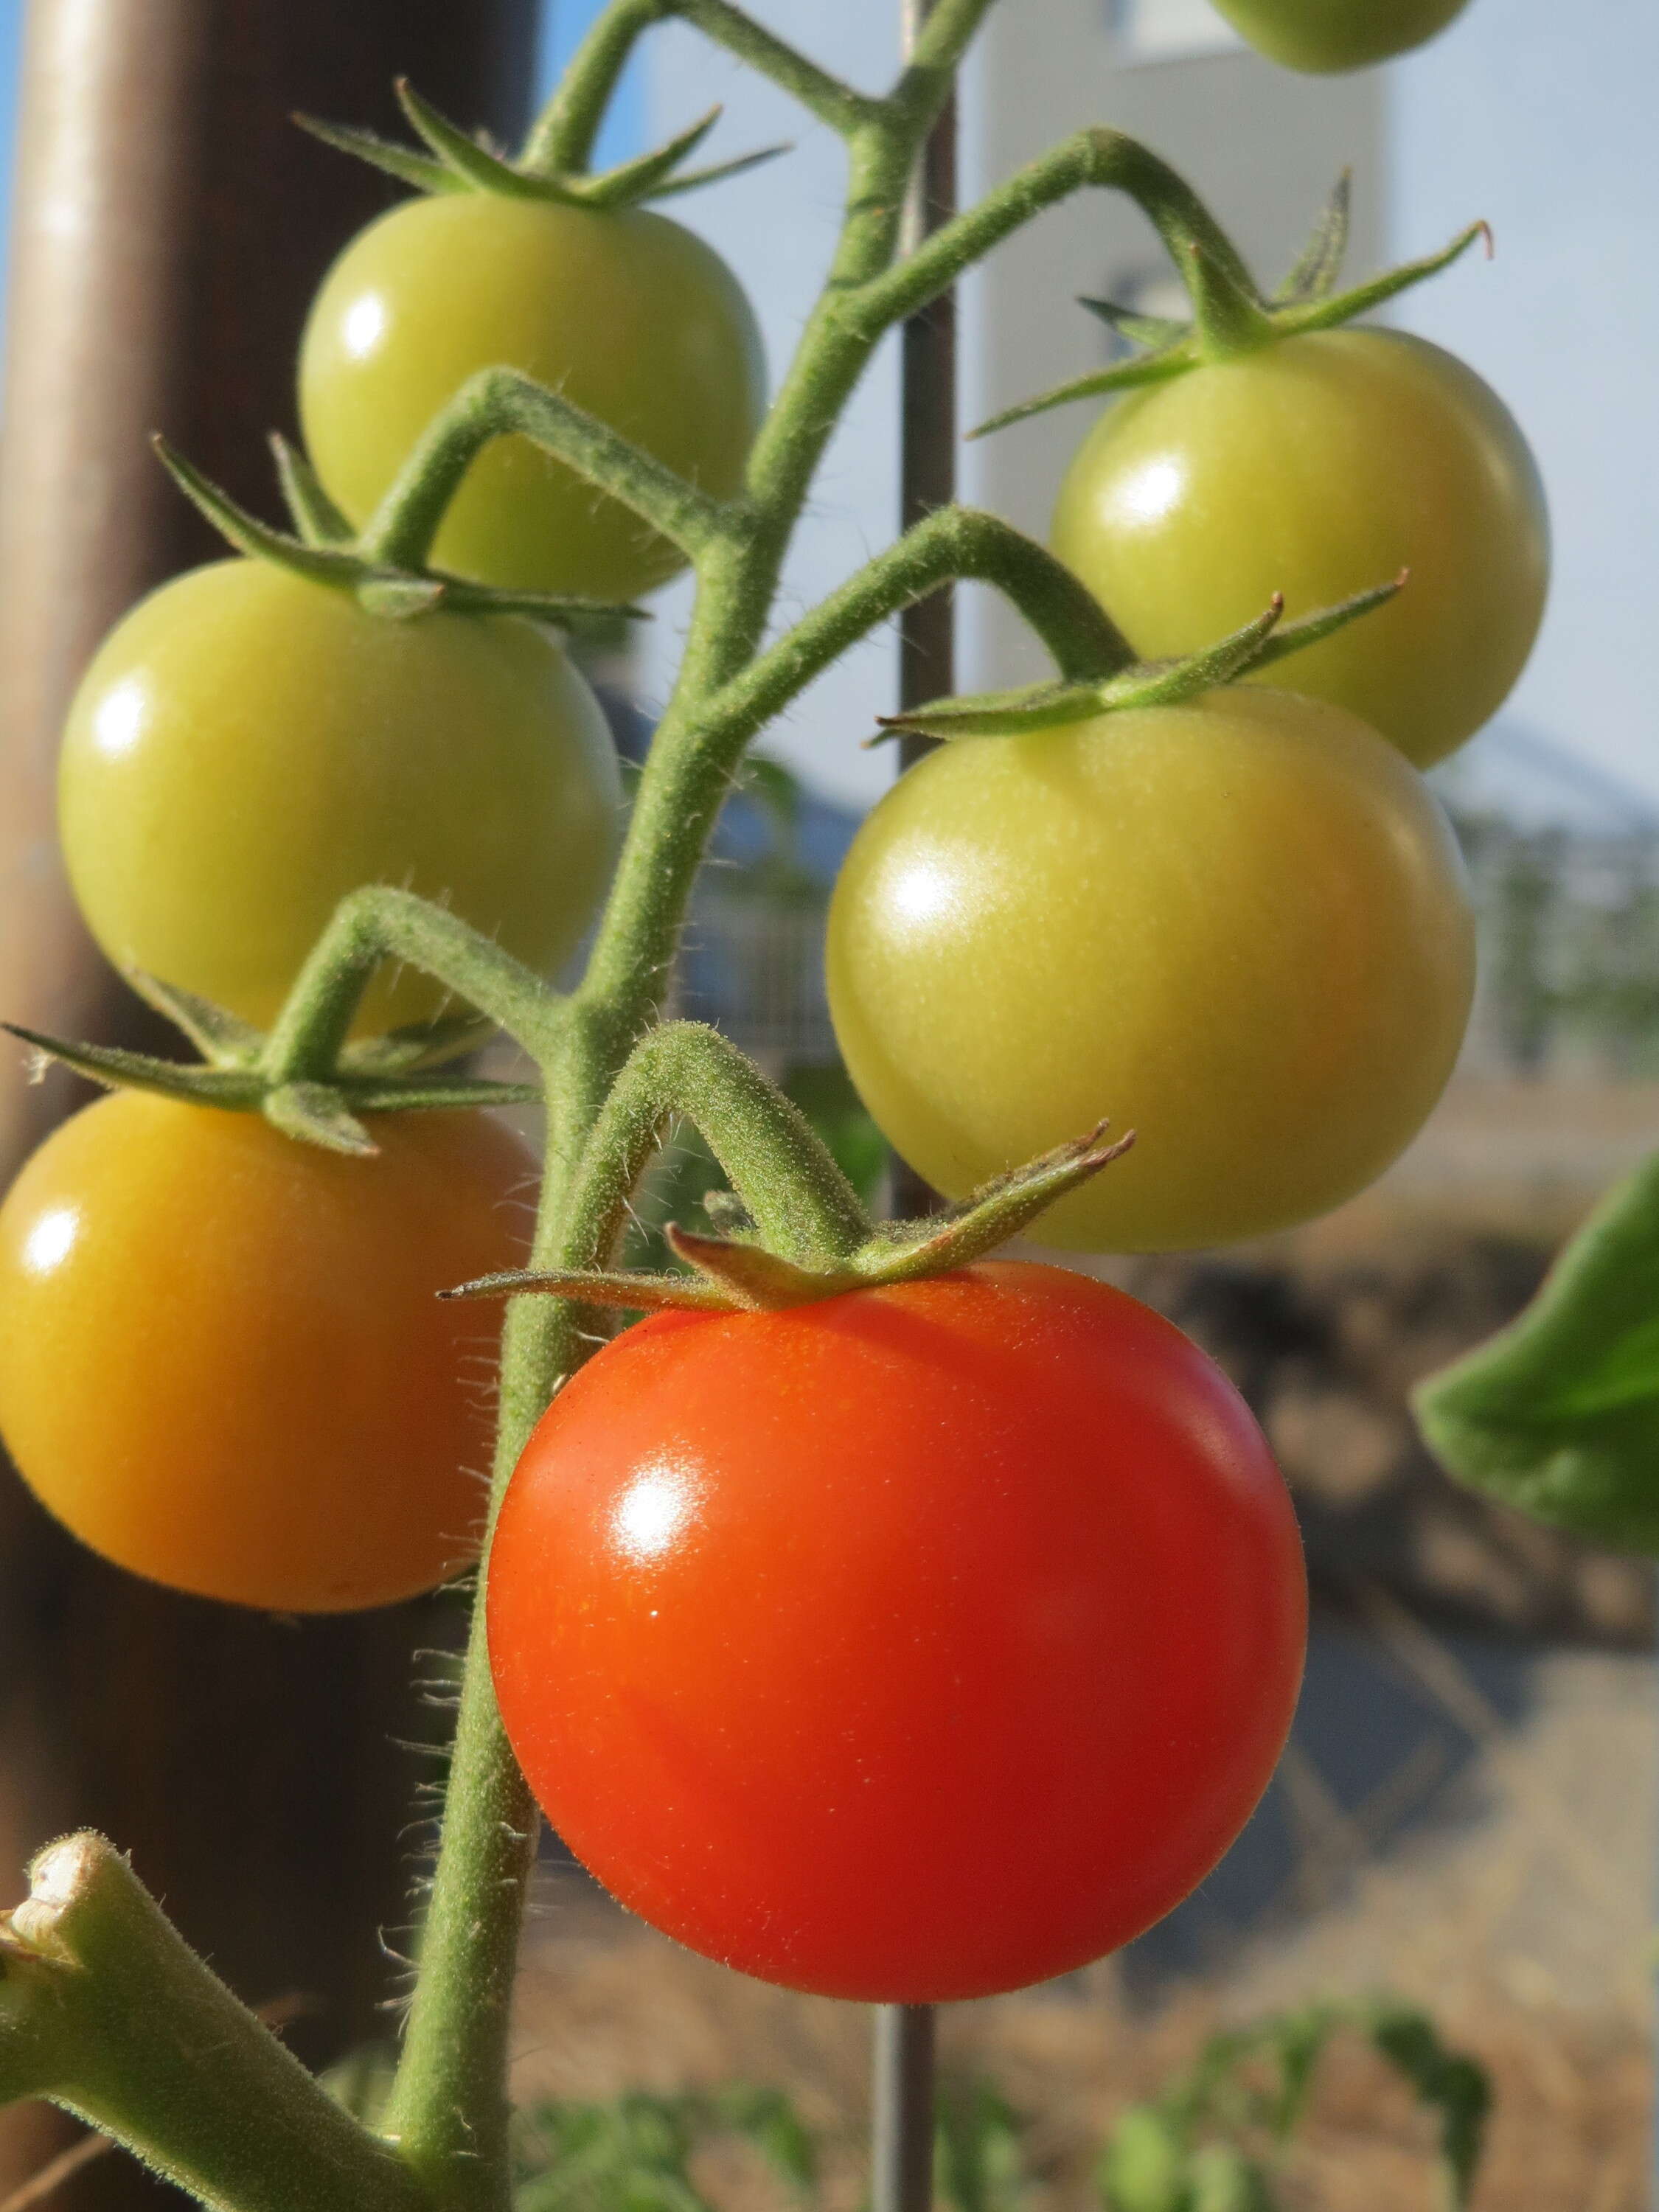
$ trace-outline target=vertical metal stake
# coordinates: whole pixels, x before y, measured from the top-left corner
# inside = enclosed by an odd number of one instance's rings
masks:
[[[873,2058],[872,2212],[930,2212],[933,2199],[935,2014],[932,2006],[883,2005],[876,2008]]]
[[[872,2212],[932,2212],[933,2163],[935,2021],[931,2006],[884,2005],[876,2010],[873,2051]],[[956,315],[954,295],[948,293],[903,325],[902,343],[901,529],[908,527],[954,497],[956,471]],[[954,684],[954,611],[952,593],[943,590],[906,610],[900,620],[899,702],[906,708],[950,693]],[[953,96],[929,139],[907,202],[902,251],[908,252],[956,210],[957,112]],[[902,0],[902,48],[908,58],[933,0]],[[901,1170],[896,1191],[902,1212],[923,1211],[931,1196]],[[901,766],[908,766],[930,741],[906,735],[901,747]]]

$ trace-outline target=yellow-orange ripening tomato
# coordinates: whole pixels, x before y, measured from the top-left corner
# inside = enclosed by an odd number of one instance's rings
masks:
[[[1131,1252],[1206,1246],[1288,1227],[1333,1207],[1371,1181],[1413,1138],[1442,1091],[1463,1037],[1473,986],[1473,927],[1462,866],[1445,816],[1415,772],[1370,729],[1336,708],[1287,693],[1240,687],[1182,706],[1128,710],[1017,737],[958,739],[912,767],[860,828],[836,886],[830,915],[827,978],[835,1029],[852,1079],[888,1140],[929,1182],[953,1199],[1102,1119],[1139,1133],[1132,1152],[1043,1217],[1043,1241],[1077,1248]]]
[[[339,900],[364,884],[391,884],[440,901],[543,974],[574,951],[605,886],[620,829],[621,786],[614,750],[599,704],[547,629],[520,618],[435,611],[403,621],[368,613],[349,595],[260,560],[240,558],[191,570],[146,598],[116,626],[91,663],[70,706],[59,772],[59,826],[70,879],[92,932],[118,968],[148,970],[268,1027]],[[371,982],[356,1026],[362,1033],[430,1018],[444,1003],[442,987],[411,971],[386,969]]]
[[[41,1504],[89,1547],[127,1570],[185,1592],[278,1612],[334,1613],[378,1606],[432,1588],[476,1553],[491,1446],[493,1328],[489,1313],[437,1299],[439,1289],[518,1261],[526,1241],[532,1160],[514,1134],[486,1115],[462,1113],[377,1116],[378,1158],[349,1159],[286,1139],[258,1117],[122,1092],[79,1112],[35,1152],[0,1208],[0,1437]]]
[[[514,367],[560,392],[718,498],[736,492],[764,402],[764,358],[752,310],[726,264],[690,230],[647,209],[599,210],[470,191],[422,198],[398,206],[350,242],[325,279],[306,326],[300,362],[300,408],[309,453],[326,488],[355,525],[365,523],[432,418],[469,377],[493,366]],[[498,585],[620,601],[654,588],[686,565],[683,553],[527,440],[497,441],[474,462],[440,530],[431,555],[437,566]]]
[[[1108,609],[1142,657],[1182,656],[1243,625],[1279,592],[1293,619],[1410,570],[1407,587],[1391,603],[1277,667],[1271,681],[1332,702],[1364,718],[1425,768],[1469,738],[1496,711],[1522,672],[1540,623],[1548,575],[1548,523],[1535,464],[1516,424],[1491,388],[1452,355],[1403,332],[1340,328],[1283,338],[1233,360],[1200,366],[1115,401],[1082,443],[1062,483],[1053,524],[1053,547]]]

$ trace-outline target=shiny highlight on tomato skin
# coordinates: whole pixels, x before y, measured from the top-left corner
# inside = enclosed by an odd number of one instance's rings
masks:
[[[1265,1787],[1290,1723],[1305,1644],[1305,1587],[1290,1501],[1258,1429],[1229,1382],[1174,1326],[1109,1286],[1056,1268],[1008,1261],[775,1314],[659,1316],[629,1329],[575,1376],[539,1425],[510,1483],[490,1558],[487,1598],[491,1669],[513,1747],[550,1819],[580,1858],[625,1905],[690,1947],[763,1979],[838,1997],[914,2002],[981,1996],[1062,1973],[1130,1940],[1185,1895],[1226,1849]]]

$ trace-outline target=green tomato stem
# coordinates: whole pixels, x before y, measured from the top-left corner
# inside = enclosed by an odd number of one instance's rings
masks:
[[[817,118],[843,135],[878,112],[882,104],[859,93],[724,0],[617,0],[593,25],[568,65],[562,80],[525,140],[517,166],[530,174],[549,178],[583,173],[590,166],[594,139],[623,68],[641,35],[655,23],[674,17],[687,22],[785,90]]]
[[[119,1854],[100,1836],[81,1833],[47,1848],[33,1864],[31,1897],[10,1916],[0,1943],[0,2096],[46,2096],[86,2119],[207,2206],[244,2212],[431,2212],[405,2160],[352,2119],[183,1942]]]
[[[307,962],[261,1054],[259,1072],[267,1083],[337,1082],[336,1071],[362,994],[381,963],[395,960],[413,967],[446,984],[525,1048],[545,1068],[562,1045],[564,1003],[532,970],[454,915],[409,892],[384,885],[359,890],[340,903]]]
[[[482,448],[501,436],[522,434],[623,502],[694,559],[729,526],[726,509],[600,421],[517,371],[499,367],[482,371],[466,382],[434,419],[364,530],[356,550],[361,561],[406,572],[423,568],[442,519],[465,474]]]

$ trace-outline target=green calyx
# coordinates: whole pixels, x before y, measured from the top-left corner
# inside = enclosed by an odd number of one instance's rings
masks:
[[[650,619],[645,610],[579,598],[499,588],[434,568],[398,566],[368,557],[319,481],[305,456],[276,433],[270,440],[278,480],[295,528],[293,535],[275,529],[240,507],[159,434],[152,439],[154,451],[175,483],[238,554],[272,563],[311,582],[347,592],[368,613],[405,621],[435,611],[483,615],[518,615],[569,629],[605,621]]]
[[[1264,294],[1212,218],[1203,234],[1185,235],[1166,225],[1165,240],[1193,307],[1190,319],[1146,315],[1107,301],[1085,298],[1079,301],[1136,351],[1109,368],[1073,380],[1000,413],[969,433],[975,438],[1066,404],[1166,380],[1201,365],[1234,359],[1295,335],[1340,327],[1450,265],[1479,238],[1492,250],[1491,229],[1484,221],[1471,224],[1437,253],[1401,265],[1344,291],[1336,289],[1349,237],[1350,178],[1345,172],[1291,272],[1271,295]]]
[[[426,151],[400,145],[369,131],[296,114],[295,120],[314,137],[429,195],[479,191],[598,211],[617,210],[668,198],[738,174],[789,149],[787,145],[774,145],[720,163],[690,170],[682,166],[709,135],[723,112],[718,106],[662,146],[597,175],[555,168],[532,153],[538,133],[517,158],[510,158],[457,126],[403,80],[395,87],[400,106]]]
[[[441,1294],[452,1297],[507,1297],[532,1291],[596,1305],[638,1311],[678,1310],[703,1313],[777,1311],[845,1294],[934,1278],[985,1256],[1034,1223],[1046,1210],[1125,1153],[1133,1142],[1133,1133],[1108,1143],[1103,1122],[1095,1130],[984,1186],[958,1208],[919,1219],[878,1225],[866,1240],[834,1264],[815,1268],[781,1257],[760,1243],[732,1193],[715,1191],[706,1202],[717,1235],[672,1224],[666,1233],[671,1249],[692,1271],[681,1276],[605,1270],[521,1271],[492,1275]]]
[[[197,1063],[180,1062],[117,1048],[66,1042],[16,1024],[0,1024],[34,1054],[37,1079],[48,1061],[59,1062],[106,1089],[137,1089],[196,1106],[259,1114],[287,1136],[337,1152],[367,1158],[379,1150],[361,1116],[388,1112],[489,1108],[540,1101],[539,1085],[505,1083],[441,1072],[444,1063],[474,1048],[495,1032],[492,1022],[471,1013],[396,1030],[343,1047],[326,1081],[298,1078],[275,1065],[266,1036],[234,1014],[197,995],[141,973],[126,978],[143,999],[174,1024],[202,1055]]]
[[[1404,572],[1398,577],[1289,624],[1282,624],[1283,599],[1278,594],[1262,614],[1221,641],[1189,655],[1170,660],[1139,663],[1099,680],[1050,680],[1000,692],[943,699],[881,720],[881,739],[910,732],[934,738],[1016,736],[1089,720],[1125,708],[1179,705],[1265,668],[1328,636],[1392,599],[1407,580]]]

